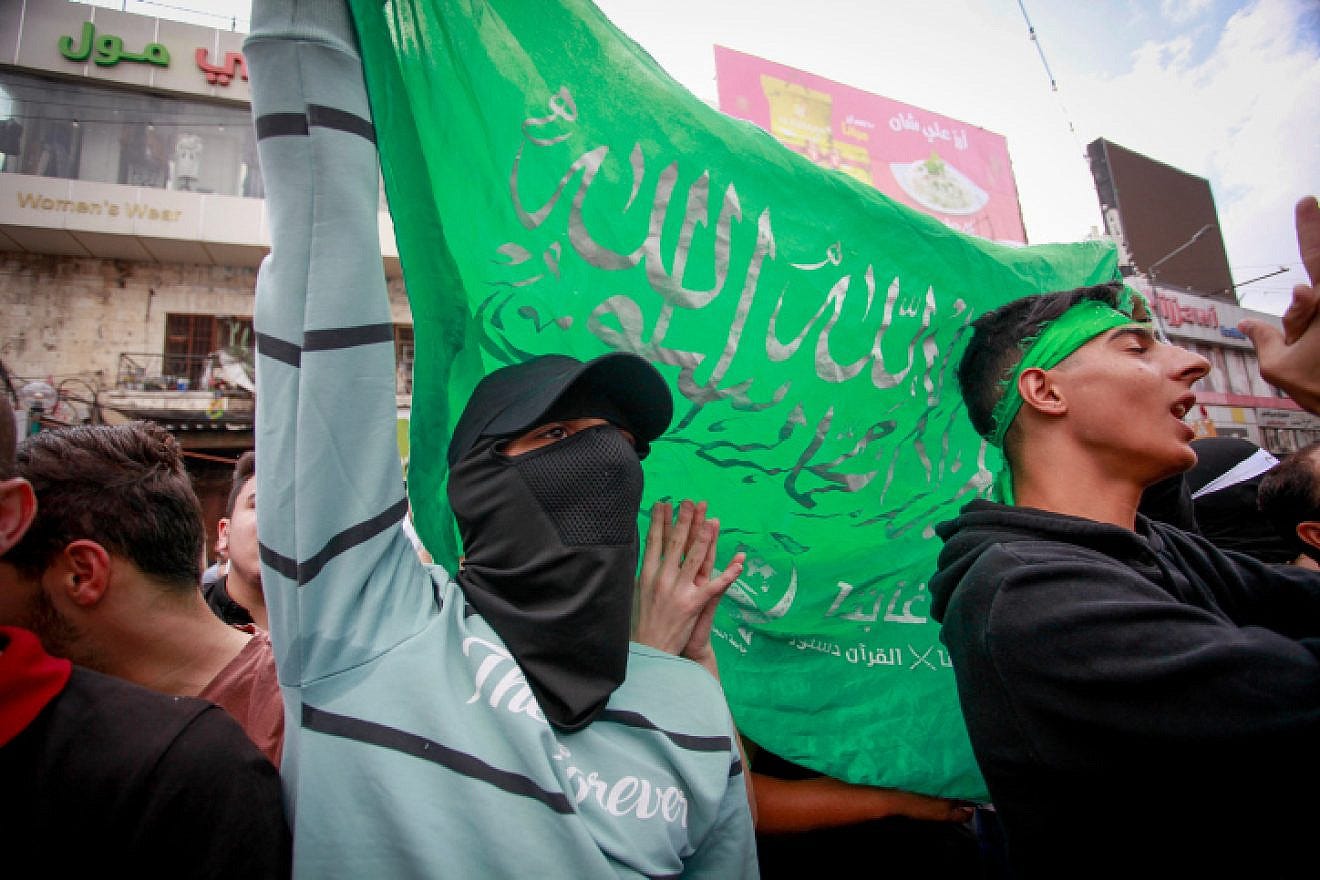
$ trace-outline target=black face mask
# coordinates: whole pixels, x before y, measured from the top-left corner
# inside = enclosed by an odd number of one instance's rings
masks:
[[[560,729],[575,730],[590,724],[625,677],[633,590],[638,558],[637,523],[643,480],[637,453],[614,426],[592,427],[548,446],[512,458],[500,453],[503,438],[482,438],[450,473],[449,498],[459,526],[466,556],[458,578],[468,600],[502,638],[518,662],[547,719]]]

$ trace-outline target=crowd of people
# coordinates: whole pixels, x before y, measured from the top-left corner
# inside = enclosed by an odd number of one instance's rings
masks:
[[[274,245],[258,279],[258,450],[238,459],[217,549],[225,564],[202,580],[204,524],[176,441],[149,422],[43,431],[17,444],[9,401],[0,396],[0,776],[10,787],[0,814],[15,875],[72,876],[114,865],[146,877],[778,877],[863,853],[888,874],[995,878],[1309,874],[1308,803],[1320,766],[1320,444],[1284,458],[1202,444],[1186,421],[1208,362],[1161,339],[1144,298],[1119,283],[1022,297],[977,318],[957,371],[971,424],[1006,460],[989,493],[937,528],[945,545],[929,587],[990,804],[976,805],[833,780],[742,740],[725,703],[710,634],[716,606],[745,563],[715,558],[721,523],[702,502],[657,503],[644,542],[637,529],[645,457],[674,415],[669,384],[645,358],[617,351],[586,361],[550,354],[492,372],[477,385],[447,443],[448,490],[465,554],[456,572],[427,563],[414,538],[395,439],[391,314],[376,249],[377,158],[351,28],[341,12],[294,4],[258,12],[247,48]],[[1265,378],[1320,415],[1320,204],[1309,196],[1296,206],[1298,242],[1311,285],[1298,286],[1282,327],[1245,322]],[[1228,521],[1269,523],[1275,558],[1198,525],[1215,494],[1238,502]],[[1233,462],[1188,484],[1188,470],[1222,452]],[[339,125],[275,125],[312,107]]]

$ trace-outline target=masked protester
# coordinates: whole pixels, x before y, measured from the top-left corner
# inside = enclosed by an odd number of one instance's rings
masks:
[[[646,566],[638,643],[628,639],[639,554],[637,522],[643,485],[641,460],[670,424],[673,403],[662,375],[640,356],[612,352],[587,361],[551,354],[495,370],[476,386],[450,438],[412,438],[412,458],[448,453],[448,493],[462,539],[463,562],[455,573],[422,563],[402,525],[408,511],[395,437],[394,358],[390,310],[377,243],[378,162],[360,61],[343,2],[301,0],[256,4],[246,48],[274,246],[258,278],[258,525],[263,589],[289,717],[282,768],[294,827],[294,874],[305,877],[619,878],[666,877],[754,878],[758,871],[743,761],[709,650],[709,614],[741,567],[713,568],[717,523],[686,502],[672,525],[672,543],[658,566]]]

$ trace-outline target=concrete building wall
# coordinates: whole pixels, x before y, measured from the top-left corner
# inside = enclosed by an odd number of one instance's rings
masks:
[[[103,387],[113,386],[120,353],[162,354],[164,349],[167,314],[200,314],[252,317],[256,268],[132,262],[0,251],[0,358],[16,377],[36,379],[99,375]],[[412,319],[400,280],[390,283],[394,323],[411,325]]]

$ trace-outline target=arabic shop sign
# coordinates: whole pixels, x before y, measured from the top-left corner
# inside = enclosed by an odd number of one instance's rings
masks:
[[[969,124],[750,55],[716,45],[715,60],[720,111],[753,122],[791,149],[820,166],[831,168],[877,188],[892,199],[935,217],[956,230],[1001,242],[1026,244],[1026,237],[1005,137]]]
[[[229,85],[238,71],[244,81],[249,80],[244,57],[240,52],[229,52],[225,54],[224,64],[220,66],[209,65],[209,52],[206,48],[198,47],[195,51],[194,57],[198,68],[204,72],[208,83],[222,85]]]
[[[69,61],[81,63],[89,60],[102,67],[114,66],[122,62],[142,63],[168,67],[172,58],[168,48],[159,42],[148,43],[141,52],[127,51],[120,36],[109,34],[97,35],[93,21],[84,21],[76,46],[73,37],[67,35],[59,37],[58,46],[60,54]],[[209,84],[227,86],[238,76],[247,81],[248,77],[244,56],[239,52],[225,52],[223,64],[215,65],[210,63],[210,50],[204,47],[196,47],[194,57],[197,67],[205,76]]]
[[[111,66],[123,61],[154,64],[163,67],[168,67],[170,60],[168,49],[162,44],[154,42],[148,43],[141,53],[125,52],[122,37],[106,34],[96,38],[94,23],[86,20],[82,26],[80,41],[76,47],[72,37],[66,35],[59,38],[58,47],[61,54],[70,61],[84,62],[90,59],[99,66]]]

